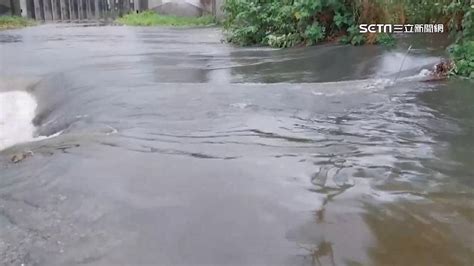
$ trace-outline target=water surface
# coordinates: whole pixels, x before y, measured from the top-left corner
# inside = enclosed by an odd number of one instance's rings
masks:
[[[2,127],[10,129],[19,121],[33,123],[19,130],[28,137],[8,134],[19,143],[0,151],[0,265],[400,265],[472,265],[474,250],[474,180],[474,93],[471,82],[459,80],[433,83],[417,81],[419,72],[439,61],[444,46],[438,42],[418,44],[407,38],[398,49],[388,51],[376,46],[355,47],[331,45],[283,50],[263,48],[237,48],[222,43],[219,28],[189,29],[102,27],[61,24],[0,32],[0,96],[16,94],[11,103],[1,102]],[[400,79],[394,82],[408,44],[415,44],[403,66]],[[35,154],[16,164],[10,161],[11,155],[29,151]],[[12,105],[35,111],[30,118],[20,110],[8,116]],[[33,104],[17,96],[26,92],[34,98]]]

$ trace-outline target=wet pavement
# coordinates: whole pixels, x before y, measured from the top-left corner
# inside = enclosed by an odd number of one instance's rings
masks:
[[[21,121],[26,123],[19,132],[31,134],[30,139],[14,134],[0,136],[20,143],[0,151],[0,265],[474,265],[474,92],[471,81],[421,82],[419,72],[439,61],[444,45],[438,41],[421,43],[410,39],[402,41],[399,49],[389,50],[374,46],[359,47],[328,45],[280,50],[265,48],[237,48],[223,43],[220,30],[215,28],[175,29],[59,24],[0,32],[0,100],[0,117],[4,132]],[[404,64],[400,80],[394,82],[407,46],[415,45]],[[5,106],[22,106],[21,115],[8,113]],[[32,155],[17,163],[10,161],[13,155],[27,153]],[[28,93],[37,103],[15,96],[11,92]],[[16,105],[4,104],[14,96]]]

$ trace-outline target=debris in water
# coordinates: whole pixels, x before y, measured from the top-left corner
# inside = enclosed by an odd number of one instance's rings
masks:
[[[14,163],[18,163],[29,157],[31,157],[35,154],[31,151],[26,151],[28,152],[21,152],[16,154],[11,157],[11,162]]]
[[[450,72],[453,68],[454,67],[454,63],[450,60],[446,60],[442,61],[436,65],[434,70],[434,74],[438,76],[442,76],[444,77],[448,76]]]
[[[434,66],[433,70],[431,70],[429,74],[429,79],[426,81],[430,81],[441,80],[446,79],[449,75],[454,67],[454,63],[450,60],[442,60],[442,61]]]

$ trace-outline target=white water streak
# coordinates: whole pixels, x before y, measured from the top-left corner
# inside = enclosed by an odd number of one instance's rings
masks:
[[[32,140],[35,129],[32,120],[35,114],[35,110],[37,105],[35,100],[29,93],[22,91],[11,91],[0,93],[0,151],[15,144]]]
[[[59,132],[50,136],[42,136],[36,137],[34,136],[35,128],[32,121],[35,115],[37,104],[33,96],[26,92],[22,91],[9,91],[7,92],[0,92],[0,151],[16,144],[32,141],[36,141],[57,136],[61,134],[61,132]]]

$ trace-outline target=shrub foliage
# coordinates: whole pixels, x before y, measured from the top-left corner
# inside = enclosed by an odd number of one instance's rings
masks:
[[[225,11],[227,15],[224,25],[226,27],[229,41],[242,45],[262,44],[277,47],[288,47],[304,43],[309,45],[317,43],[324,40],[329,36],[333,36],[342,32],[355,23],[355,18],[351,6],[344,1],[330,0],[275,0],[271,1],[249,0],[227,0],[225,7]]]
[[[473,64],[473,17],[473,7],[470,0],[227,0],[224,9],[226,16],[224,24],[228,41],[240,45],[266,45],[283,48],[299,45],[313,45],[323,41],[336,39],[343,43],[355,45],[360,45],[365,43],[391,46],[395,45],[395,40],[390,34],[367,34],[363,35],[359,33],[358,25],[362,23],[423,23],[442,23],[452,32],[458,34],[456,45],[451,47],[451,53],[456,64],[455,73],[467,76],[472,75]]]
[[[454,71],[453,69],[454,74],[471,78],[474,78],[474,6],[465,5],[461,5],[454,3],[456,4],[452,4],[447,8],[452,12],[463,13],[461,24],[460,26],[456,26],[456,23],[451,22],[451,27],[457,27],[453,31],[456,35],[456,43],[449,48],[451,56],[454,62],[455,66]]]

